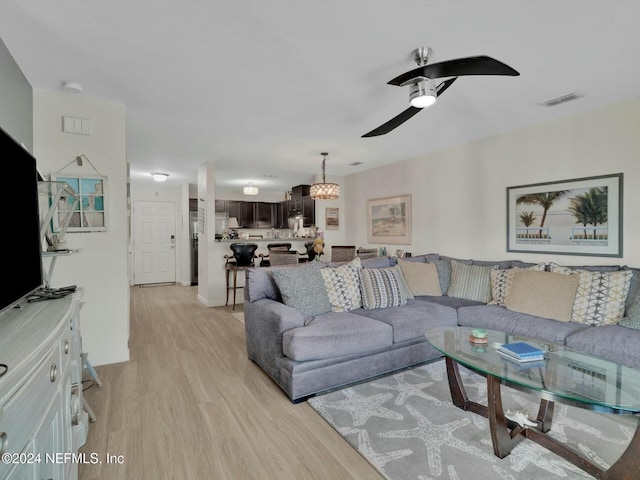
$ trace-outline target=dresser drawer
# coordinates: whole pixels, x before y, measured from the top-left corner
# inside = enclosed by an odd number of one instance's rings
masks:
[[[24,384],[4,404],[0,413],[0,434],[2,434],[2,441],[0,447],[1,453],[18,453],[22,452],[43,421],[52,401],[56,397],[55,393],[60,387],[62,379],[60,343],[57,343],[49,352]],[[4,477],[14,465],[0,462],[0,479]]]

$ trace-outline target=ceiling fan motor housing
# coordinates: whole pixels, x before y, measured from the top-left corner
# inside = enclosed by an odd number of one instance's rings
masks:
[[[425,108],[435,103],[437,97],[436,86],[429,78],[423,78],[410,85],[410,95],[409,95],[411,106],[418,108]]]

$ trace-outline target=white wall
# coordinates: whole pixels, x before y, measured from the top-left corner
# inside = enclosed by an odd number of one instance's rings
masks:
[[[412,195],[412,245],[401,246],[415,255],[432,252],[455,257],[491,260],[517,258],[529,261],[553,261],[566,264],[626,264],[640,267],[640,224],[637,220],[640,204],[640,189],[636,188],[640,181],[640,99],[624,102],[501,135],[349,176],[345,180],[348,239],[354,238],[358,245],[367,244],[367,199],[408,193]],[[608,174],[624,172],[623,258],[611,258],[506,252],[506,187]],[[388,250],[394,251],[397,246],[386,245]]]
[[[39,170],[45,175],[56,172],[81,154],[86,155],[107,180],[106,200],[109,211],[107,232],[67,233],[67,243],[70,248],[81,250],[80,254],[58,258],[52,280],[54,286],[75,284],[83,288],[85,304],[81,311],[81,329],[83,340],[83,349],[95,366],[129,360],[128,340],[129,336],[129,290],[127,278],[127,255],[128,233],[127,202],[127,175],[125,133],[125,108],[123,104],[83,96],[33,89],[34,125],[33,131],[34,151]],[[93,134],[89,136],[63,133],[61,127],[63,114],[93,120]],[[83,166],[72,163],[63,173],[96,174],[86,160]]]
[[[8,134],[18,142],[24,145],[28,151],[33,153],[33,105],[32,88],[0,37],[0,127]]]

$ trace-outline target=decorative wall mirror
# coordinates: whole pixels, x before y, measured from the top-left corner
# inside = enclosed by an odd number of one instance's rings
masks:
[[[63,175],[52,175],[52,180],[65,182],[79,194],[80,200],[76,205],[66,232],[86,232],[107,231],[108,217],[106,196],[107,186],[107,177],[95,175],[67,174]],[[63,198],[59,202],[57,214],[53,219],[55,231],[60,222],[71,209],[73,205]]]

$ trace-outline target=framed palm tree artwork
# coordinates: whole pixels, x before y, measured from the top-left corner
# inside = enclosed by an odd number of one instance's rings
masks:
[[[547,253],[552,254],[615,257],[622,257],[623,173],[533,184],[507,187],[507,251],[512,252]]]

